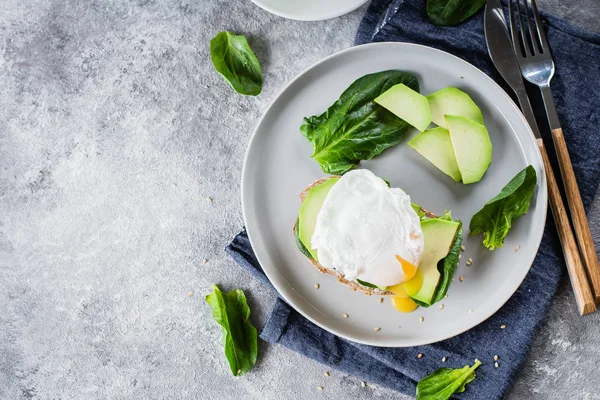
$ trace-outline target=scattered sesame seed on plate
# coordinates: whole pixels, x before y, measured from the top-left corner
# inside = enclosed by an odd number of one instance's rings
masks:
[[[421,359],[419,358],[422,358],[423,354],[421,353],[419,353],[417,357],[417,358]]]
[[[362,381],[361,383],[361,387],[364,387],[362,388],[366,387],[366,382]]]
[[[440,311],[441,310],[444,308],[444,304],[440,304],[439,307]]]
[[[350,316],[346,313],[344,313],[343,316],[344,318],[348,318]]]
[[[494,359],[496,362],[499,358],[499,356],[498,355],[494,355]]]
[[[422,322],[424,321],[424,317],[422,315],[420,318],[419,316],[419,321]]]
[[[459,261],[462,257],[462,254],[459,254]]]
[[[319,289],[320,287],[321,286],[317,283],[314,285],[315,289]]]
[[[326,371],[325,373],[324,371],[324,376],[329,377],[330,375],[330,373]]]
[[[463,245],[461,245],[461,251],[465,251],[465,246]]]
[[[377,301],[380,303],[381,303],[385,300],[382,298],[381,298]]]
[[[463,276],[459,276],[459,281],[463,282],[462,281],[464,280]]]
[[[501,329],[505,329],[506,328],[506,324],[505,326],[504,324],[500,326]]]
[[[516,252],[518,252],[520,248],[520,246],[516,246],[515,251]]]
[[[377,332],[381,330],[381,328],[379,327],[377,327],[373,329],[375,330],[373,331]]]

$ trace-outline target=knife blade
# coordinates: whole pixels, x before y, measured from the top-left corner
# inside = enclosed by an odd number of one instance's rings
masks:
[[[498,71],[516,94],[521,109],[536,138],[541,138],[540,132],[535,119],[534,115],[525,87],[518,63],[513,51],[512,43],[510,38],[504,13],[500,0],[488,0],[486,5],[484,17],[484,24],[485,36],[489,55]]]

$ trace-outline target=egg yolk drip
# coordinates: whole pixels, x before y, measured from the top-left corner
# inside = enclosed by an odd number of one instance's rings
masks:
[[[387,289],[395,294],[391,299],[392,304],[396,310],[406,313],[414,311],[419,306],[410,297],[418,293],[423,282],[423,277],[421,272],[417,267],[403,259],[398,255],[396,255],[396,259],[401,265],[405,275],[408,280],[404,282],[387,288]]]

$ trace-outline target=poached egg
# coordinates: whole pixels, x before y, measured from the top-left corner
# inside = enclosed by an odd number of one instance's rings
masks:
[[[331,188],[317,216],[315,229],[311,239],[311,247],[318,250],[318,262],[326,268],[333,268],[350,280],[358,279],[382,287],[393,286],[411,279],[415,274],[422,258],[424,243],[419,217],[411,206],[410,197],[400,188],[389,188],[383,180],[367,170],[361,169],[351,171],[342,176]]]

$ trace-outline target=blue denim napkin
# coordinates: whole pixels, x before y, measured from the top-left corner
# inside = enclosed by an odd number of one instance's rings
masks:
[[[549,307],[565,268],[563,258],[551,216],[549,216],[540,250],[528,275],[518,290],[497,313],[480,325],[454,338],[431,345],[408,348],[379,348],[354,343],[340,338],[312,324],[279,298],[261,334],[261,338],[269,342],[278,343],[324,364],[372,382],[414,396],[416,382],[440,367],[461,367],[478,358],[485,362],[477,371],[477,376],[464,393],[455,396],[461,399],[499,399],[505,395],[524,361],[536,331]],[[583,32],[553,17],[544,15],[548,37],[556,65],[557,72],[552,84],[556,103],[585,205],[589,208],[600,180],[600,86],[600,35]],[[423,44],[441,49],[463,58],[479,68],[509,90],[495,70],[486,50],[482,11],[457,27],[440,27],[430,24],[425,11],[425,0],[374,0],[370,5],[360,25],[355,44],[386,41],[403,41]],[[253,252],[245,230],[241,231],[226,249],[236,262],[266,285],[270,285]],[[494,368],[492,359],[495,354],[500,356],[500,368]],[[547,134],[548,130],[540,113],[540,127]],[[543,109],[534,96],[534,105],[539,112]],[[442,365],[441,357],[448,357],[448,361]],[[420,353],[427,355],[420,360],[416,356]],[[499,329],[504,323],[507,329]]]

